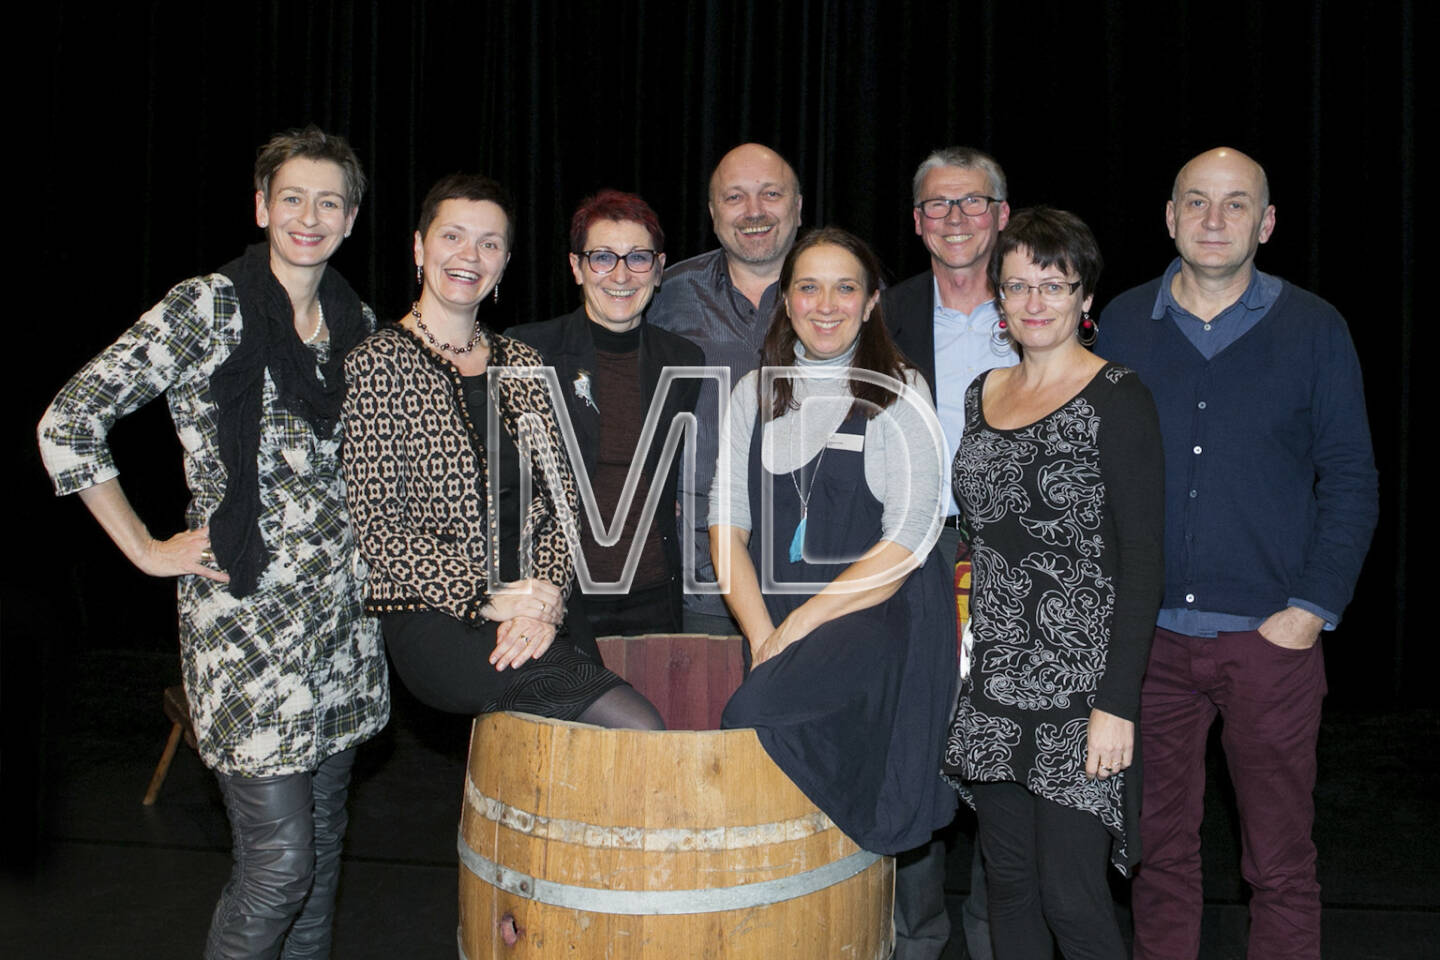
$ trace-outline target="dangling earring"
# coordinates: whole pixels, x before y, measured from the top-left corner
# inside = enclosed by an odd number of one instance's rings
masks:
[[[421,265],[417,264],[416,267],[416,281],[417,285],[423,285],[423,270]]]
[[[495,287],[493,289],[493,303],[498,304],[499,300],[499,296],[500,282],[497,280]]]
[[[1098,323],[1092,320],[1088,311],[1083,311],[1082,318],[1076,337],[1083,346],[1090,347],[1096,342],[1099,328]]]
[[[992,340],[997,346],[1004,347],[1008,347],[1011,343],[1011,336],[1008,330],[1008,322],[1002,315],[997,321],[996,328],[992,334]]]

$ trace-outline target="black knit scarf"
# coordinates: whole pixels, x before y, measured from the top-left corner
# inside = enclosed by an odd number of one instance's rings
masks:
[[[269,561],[259,527],[260,504],[258,466],[264,375],[268,370],[278,392],[277,405],[307,422],[318,438],[329,438],[336,430],[345,388],[342,366],[345,355],[369,333],[358,296],[334,269],[325,269],[317,292],[330,333],[330,353],[317,375],[315,356],[295,332],[293,310],[288,294],[270,270],[268,243],[248,247],[242,256],[219,269],[234,285],[243,325],[240,344],[211,377],[210,390],[217,408],[217,436],[220,459],[228,474],[224,498],[210,519],[210,540],[219,566],[230,574],[229,592],[238,599],[252,592]]]

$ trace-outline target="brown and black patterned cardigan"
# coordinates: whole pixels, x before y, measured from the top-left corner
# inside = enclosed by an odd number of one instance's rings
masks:
[[[470,422],[458,369],[426,348],[416,336],[401,326],[386,326],[353,350],[345,361],[347,392],[342,415],[345,434],[343,456],[349,508],[361,553],[370,568],[366,611],[374,614],[435,608],[467,622],[477,622],[490,590],[487,544],[496,538],[483,497],[484,425]],[[521,450],[530,449],[534,490],[520,534],[529,549],[520,562],[521,576],[551,581],[568,593],[572,581],[578,501],[572,472],[544,378],[501,377],[495,386],[502,424]],[[542,357],[530,345],[492,333],[490,367],[540,367]]]

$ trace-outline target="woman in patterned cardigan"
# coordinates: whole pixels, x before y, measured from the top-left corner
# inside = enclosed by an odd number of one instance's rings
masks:
[[[438,709],[470,715],[504,708],[610,726],[657,728],[663,725],[652,705],[604,667],[583,616],[567,617],[565,603],[571,586],[577,504],[574,483],[538,352],[517,340],[490,333],[478,319],[479,304],[497,292],[513,243],[513,208],[498,184],[482,176],[455,174],[440,180],[426,195],[414,241],[416,276],[422,290],[408,315],[369,338],[345,363],[349,391],[344,406],[346,490],[362,553],[372,569],[366,609],[381,616],[387,647],[400,677],[417,697]]]
[[[313,126],[274,137],[260,152],[255,169],[255,216],[267,239],[215,273],[183,282],[65,385],[39,424],[40,451],[59,494],[76,492],[127,558],[148,575],[178,577],[180,644],[185,687],[203,761],[216,772],[232,827],[236,866],[213,915],[205,956],[218,957],[327,957],[354,746],[375,734],[388,719],[388,681],[377,628],[361,611],[361,580],[353,564],[354,540],[344,509],[339,459],[343,356],[375,327],[373,314],[327,263],[353,226],[366,181],[348,143]],[[181,442],[191,498],[184,531],[166,539],[154,538],[126,500],[105,436],[113,422],[164,392]]]

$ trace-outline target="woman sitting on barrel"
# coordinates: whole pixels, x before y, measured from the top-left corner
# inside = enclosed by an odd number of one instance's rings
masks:
[[[748,642],[753,670],[725,708],[724,727],[753,727],[775,763],[856,843],[874,852],[893,853],[913,848],[950,820],[956,801],[939,776],[943,734],[957,678],[952,573],[930,550],[940,530],[944,442],[922,377],[904,362],[879,315],[879,262],[861,240],[842,230],[827,227],[805,235],[786,257],[779,280],[781,292],[764,345],[761,369],[742,378],[732,396],[728,468],[718,467],[711,502],[711,542],[717,570],[730,569],[727,601]]]

